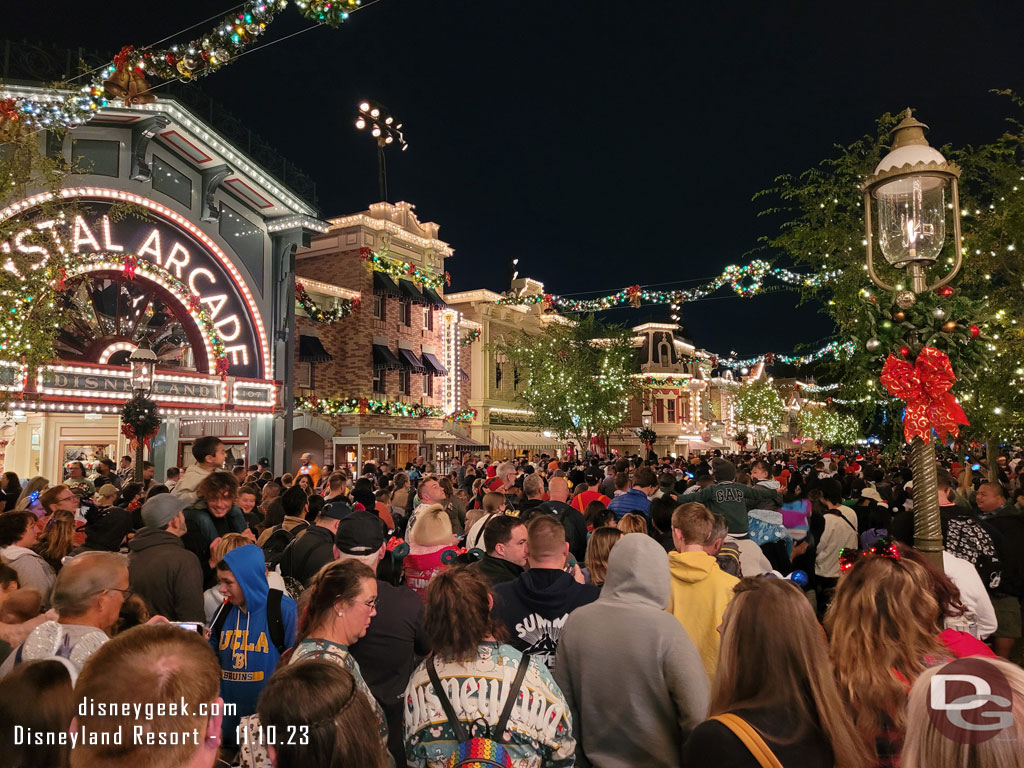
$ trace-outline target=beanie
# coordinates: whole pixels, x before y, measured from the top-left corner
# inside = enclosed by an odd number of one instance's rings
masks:
[[[440,504],[435,504],[417,512],[411,528],[408,533],[408,541],[411,545],[428,546],[448,545],[452,544],[453,532],[450,519],[448,515]]]
[[[730,481],[735,480],[736,474],[736,467],[730,461],[719,458],[712,459],[712,475],[717,482]]]

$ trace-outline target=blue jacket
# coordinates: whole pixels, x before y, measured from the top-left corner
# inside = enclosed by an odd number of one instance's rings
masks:
[[[220,661],[221,671],[220,693],[225,702],[237,704],[237,712],[232,716],[224,715],[221,737],[225,745],[236,746],[236,727],[241,717],[255,712],[258,698],[267,680],[272,675],[279,658],[279,653],[270,638],[267,616],[267,601],[269,589],[263,552],[257,545],[247,545],[230,551],[224,557],[241,589],[245,599],[245,609],[232,605],[218,637],[211,637],[210,642]],[[297,623],[297,605],[293,599],[284,594],[281,607],[285,631],[285,645],[290,648],[295,642]]]
[[[625,493],[614,497],[610,502],[607,508],[614,513],[617,522],[626,514],[631,513],[640,513],[649,519],[650,504],[650,500],[644,492],[634,488]]]

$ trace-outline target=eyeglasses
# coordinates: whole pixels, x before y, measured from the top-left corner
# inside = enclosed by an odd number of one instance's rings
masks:
[[[120,592],[122,595],[124,601],[126,601],[134,594],[134,590],[130,588],[126,589],[110,588],[103,591],[110,592]]]
[[[376,608],[378,604],[378,599],[376,596],[366,601],[359,601],[364,605],[372,610]]]

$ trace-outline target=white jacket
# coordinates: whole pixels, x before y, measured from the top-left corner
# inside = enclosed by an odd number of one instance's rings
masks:
[[[827,578],[838,578],[840,574],[839,559],[840,551],[845,548],[859,549],[859,538],[856,513],[847,506],[839,506],[825,514],[825,527],[817,546],[815,565],[816,576]]]
[[[969,562],[953,555],[947,551],[943,551],[943,568],[946,574],[959,590],[962,603],[976,616],[978,637],[983,640],[992,634],[998,627],[996,615],[989,595],[975,567]]]

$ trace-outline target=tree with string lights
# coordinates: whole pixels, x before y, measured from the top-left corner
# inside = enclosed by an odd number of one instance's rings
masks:
[[[751,447],[755,450],[764,450],[772,438],[780,434],[785,418],[785,405],[775,386],[769,378],[763,376],[757,380],[745,383],[736,393],[734,407],[736,420],[745,427]]]
[[[849,446],[856,445],[859,440],[863,438],[863,429],[860,421],[849,413],[841,413],[827,406],[806,406],[801,410],[798,420],[799,433],[801,437],[813,440],[824,445],[840,445]]]
[[[521,383],[516,398],[534,413],[537,422],[558,433],[561,438],[571,438],[585,450],[594,436],[606,436],[623,425],[628,415],[630,400],[638,391],[637,379],[632,375],[639,371],[632,342],[632,332],[622,327],[601,323],[592,315],[586,315],[569,322],[551,322],[540,337],[526,334],[501,340],[493,345],[494,351],[507,359],[512,368],[520,373]]]

